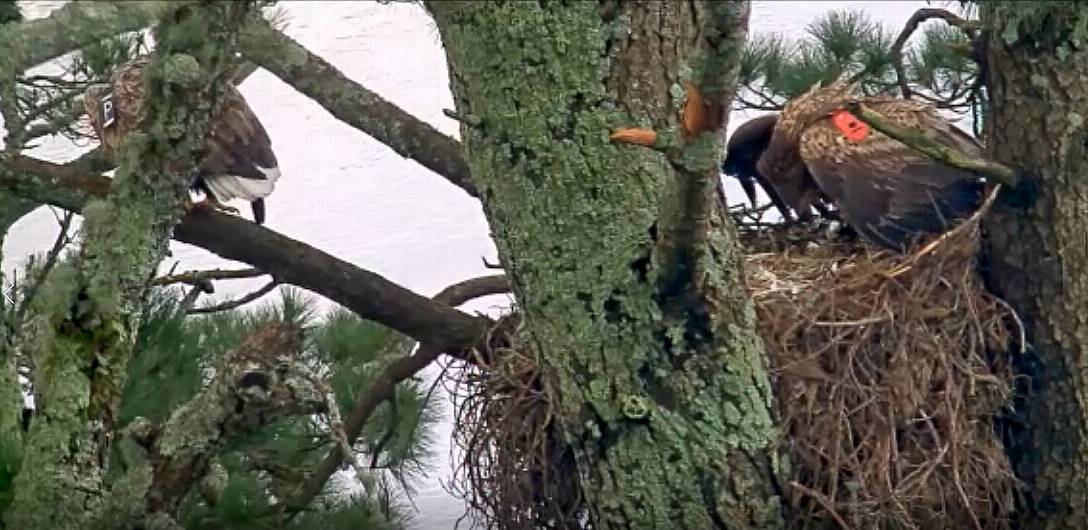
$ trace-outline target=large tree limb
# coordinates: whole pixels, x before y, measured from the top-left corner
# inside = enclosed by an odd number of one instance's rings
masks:
[[[15,495],[5,521],[13,528],[72,528],[85,526],[101,506],[104,483],[102,464],[108,456],[128,360],[134,346],[140,302],[147,288],[147,280],[165,254],[172,227],[176,224],[186,197],[184,178],[192,173],[209,129],[211,104],[221,93],[221,71],[241,24],[254,5],[250,2],[220,4],[203,4],[183,16],[162,19],[163,41],[145,80],[148,92],[155,95],[146,111],[150,132],[137,134],[121,148],[122,163],[106,197],[85,210],[81,251],[73,263],[76,279],[69,284],[58,276],[50,276],[50,290],[64,289],[51,304],[42,303],[39,315],[44,322],[61,322],[54,334],[37,337],[26,344],[38,366],[55,366],[57,370],[37,370],[35,388],[42,388],[35,421],[30,426],[21,470],[14,482]],[[186,31],[179,18],[205,29],[203,42],[170,38]],[[93,25],[94,20],[80,19],[78,26]],[[68,439],[69,444],[52,444],[55,439]]]
[[[273,28],[265,20],[256,20],[245,28],[241,43],[244,57],[270,72],[316,102],[338,119],[385,144],[402,156],[409,158],[440,175],[473,196],[477,196],[460,143],[369,90],[348,78],[334,66],[311,52],[289,37]]]
[[[124,32],[138,30],[151,24],[163,14],[180,6],[182,2],[172,1],[145,1],[136,2],[71,2],[44,18],[26,21],[6,26],[0,32],[0,79],[11,77],[22,71],[102,39]]]
[[[262,270],[281,283],[288,283],[317,293],[353,311],[362,318],[378,322],[427,344],[452,351],[471,347],[485,335],[489,320],[484,317],[476,317],[437,303],[400,286],[377,274],[357,267],[315,248],[238,217],[198,210],[187,214],[174,231],[174,239],[206,249],[224,258],[245,263]],[[79,212],[89,199],[104,196],[110,188],[110,179],[88,174],[77,168],[47,162],[21,155],[0,157],[0,184],[29,199]]]

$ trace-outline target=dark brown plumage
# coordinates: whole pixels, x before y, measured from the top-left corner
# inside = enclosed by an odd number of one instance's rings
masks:
[[[280,169],[267,132],[236,87],[228,84],[211,122],[206,142],[206,154],[199,164],[198,172],[190,187],[205,194],[208,204],[214,208],[238,212],[220,203],[236,198],[250,201],[255,221],[262,225],[265,217],[264,198],[271,194],[280,175]],[[143,126],[147,111],[143,70],[148,62],[148,58],[139,58],[120,67],[107,84],[89,86],[84,95],[84,104],[92,126],[103,147],[108,151],[115,151],[125,136]]]
[[[859,95],[856,87],[842,78],[826,87],[817,86],[788,103],[775,124],[773,134],[757,164],[758,173],[777,190],[784,201],[796,211],[806,210],[822,192],[837,206],[844,220],[869,242],[891,249],[903,251],[919,236],[938,233],[950,228],[954,221],[971,213],[981,205],[984,185],[976,175],[938,163],[905,145],[874,130],[841,109],[847,102],[860,101],[894,123],[914,129],[927,131],[933,138],[970,155],[979,156],[982,148],[974,139],[942,118],[929,102],[880,96],[869,97]]]
[[[738,181],[752,205],[756,206],[756,183],[767,194],[773,204],[787,221],[795,220],[789,206],[780,196],[778,192],[763,176],[757,169],[757,164],[760,157],[767,148],[778,120],[778,114],[769,114],[749,120],[735,130],[727,143],[727,152],[721,170]],[[814,201],[812,205],[825,216],[834,217],[833,213],[824,204],[825,197],[820,193],[820,200]],[[806,217],[808,212],[797,212],[802,218]]]

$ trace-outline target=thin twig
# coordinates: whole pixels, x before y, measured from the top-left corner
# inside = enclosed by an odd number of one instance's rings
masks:
[[[378,467],[378,462],[381,454],[385,446],[392,438],[395,433],[397,425],[397,413],[396,388],[394,388],[390,397],[387,401],[390,407],[389,411],[390,415],[388,426],[386,431],[372,450],[372,457],[370,465],[372,469]]]
[[[60,231],[51,249],[47,254],[45,262],[31,284],[27,287],[27,291],[20,302],[15,313],[15,322],[20,322],[31,302],[36,296],[49,273],[55,266],[61,253],[70,241],[68,234],[75,213],[67,212],[60,221]]]
[[[966,20],[945,9],[935,8],[922,8],[915,12],[907,22],[892,46],[893,67],[896,73],[898,83],[904,99],[909,99],[912,93],[908,83],[903,62],[903,48],[910,37],[924,21],[936,18],[943,19],[949,24],[962,30],[972,39],[977,38],[977,31],[980,27],[978,22]]]
[[[1022,176],[1015,170],[1002,164],[966,154],[958,150],[942,144],[926,136],[923,132],[914,130],[891,123],[878,113],[859,102],[846,103],[846,109],[863,121],[882,133],[943,164],[991,178],[1000,183],[1014,188],[1019,185]]]
[[[791,481],[790,485],[802,493],[808,495],[818,502],[827,510],[829,514],[836,522],[842,530],[851,530],[852,527],[840,516],[831,504],[823,495],[795,481]]]
[[[165,276],[159,277],[152,280],[151,284],[157,286],[162,286],[179,283],[185,283],[191,285],[197,285],[210,280],[236,279],[251,278],[260,276],[266,274],[257,268],[247,268],[245,269],[229,270],[221,269],[190,271],[178,274],[171,273]]]
[[[224,311],[232,310],[258,299],[276,288],[279,284],[276,280],[272,280],[261,288],[244,296],[234,300],[215,305],[191,309],[185,313],[189,315],[200,314],[207,314]]]

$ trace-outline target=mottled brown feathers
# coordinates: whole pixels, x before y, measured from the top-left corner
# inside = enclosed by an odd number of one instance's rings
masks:
[[[219,201],[241,198],[252,203],[255,220],[262,224],[264,216],[263,199],[271,193],[279,176],[278,164],[267,132],[240,92],[229,83],[218,101],[206,140],[206,149],[192,187]],[[91,125],[106,151],[116,151],[124,137],[144,126],[147,106],[143,71],[148,63],[148,58],[139,58],[120,67],[107,85],[93,85],[85,92],[84,103]],[[115,122],[106,126],[102,105],[106,95],[111,95]]]
[[[982,202],[983,185],[976,175],[940,164],[901,143],[840,115],[837,125],[831,114],[849,101],[861,101],[890,121],[918,130],[926,131],[939,141],[975,156],[980,154],[980,144],[940,116],[932,105],[924,101],[899,99],[883,96],[867,97],[858,95],[855,88],[841,79],[826,88],[817,87],[789,103],[778,118],[773,134],[757,165],[758,171],[780,194],[783,200],[796,210],[807,210],[814,196],[822,192],[837,206],[844,220],[869,242],[888,248],[903,250],[918,236],[946,231],[958,219],[973,212]]]

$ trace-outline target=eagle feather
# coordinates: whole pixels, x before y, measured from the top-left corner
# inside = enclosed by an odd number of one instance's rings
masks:
[[[272,193],[280,176],[280,170],[266,130],[237,88],[228,83],[211,120],[205,146],[205,154],[199,163],[196,177],[190,188],[201,192],[222,203],[236,198],[250,201],[257,224],[265,222],[264,199]],[[143,57],[122,65],[106,84],[91,85],[84,93],[84,103],[91,125],[103,147],[109,152],[116,152],[122,140],[133,131],[143,128],[147,113],[146,89],[144,79],[144,70],[149,58]]]

